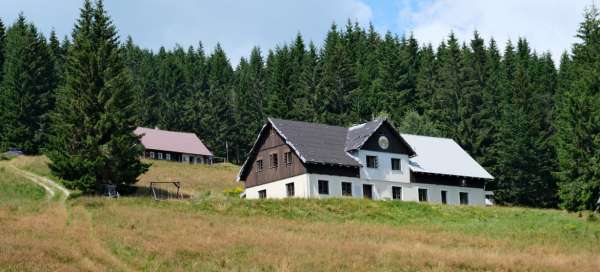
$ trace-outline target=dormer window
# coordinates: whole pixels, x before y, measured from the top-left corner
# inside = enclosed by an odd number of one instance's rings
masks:
[[[377,156],[366,156],[367,168],[378,168],[378,163]]]

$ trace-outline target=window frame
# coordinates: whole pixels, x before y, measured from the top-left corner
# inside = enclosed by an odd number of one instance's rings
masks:
[[[366,155],[366,164],[367,168],[377,169],[378,167],[378,157],[374,155]],[[369,159],[373,159],[372,164],[371,164]]]
[[[418,188],[418,196],[419,202],[428,202],[428,189],[426,188]],[[421,192],[424,192],[424,197],[422,200],[422,197],[420,196],[422,196]]]
[[[402,194],[402,190],[403,191],[401,186],[392,186],[392,199],[397,200],[403,200]],[[399,195],[397,195],[395,189],[398,189],[399,191]]]
[[[163,160],[163,153],[161,152],[157,152],[158,156],[158,160]]]
[[[294,182],[289,183],[285,184],[286,188],[286,193],[287,197],[294,197],[295,195],[295,187]]]
[[[459,192],[459,201],[460,205],[469,205],[469,196],[468,192]],[[463,196],[465,197],[465,201],[463,201]]]
[[[267,198],[267,194],[266,189],[262,189],[264,190],[259,190],[258,193],[259,199],[265,199]]]
[[[448,194],[447,190],[441,190],[441,203],[443,204],[447,204],[447,194]]]
[[[155,159],[155,152],[151,151],[149,153],[151,159]]]
[[[166,160],[170,161],[171,159],[171,154],[169,153],[165,153],[165,160]]]
[[[279,164],[278,153],[271,153],[270,152],[269,157],[270,168],[278,168]]]
[[[342,196],[349,197],[353,196],[352,187],[352,182],[341,182],[341,192]],[[349,186],[349,190],[349,191],[344,189],[348,189],[343,186]]]
[[[292,152],[290,151],[284,153],[284,163],[286,167],[288,167],[292,165],[293,159]]]
[[[402,160],[399,158],[391,158],[391,170],[396,171],[402,171]],[[396,170],[394,167],[394,163],[396,160],[398,164],[398,168]]]
[[[327,180],[318,180],[318,194],[321,195],[329,195],[329,181]]]
[[[256,161],[256,172],[262,172],[264,169],[264,162],[262,158],[257,160]]]

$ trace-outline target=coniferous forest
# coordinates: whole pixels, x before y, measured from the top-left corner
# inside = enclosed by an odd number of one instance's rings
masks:
[[[157,52],[137,46],[131,37],[121,40],[101,1],[93,4],[86,0],[72,34],[61,39],[53,32],[46,38],[22,13],[15,22],[0,22],[0,151],[16,146],[28,154],[47,154],[53,162],[53,169],[74,186],[86,189],[86,180],[121,180],[131,182],[148,167],[137,160],[141,151],[130,146],[137,141],[129,131],[136,126],[195,132],[217,156],[228,157],[234,164],[243,162],[267,116],[347,126],[384,115],[402,132],[453,138],[496,178],[486,186],[501,204],[543,207],[561,207],[571,210],[593,209],[600,194],[600,16],[594,5],[587,10],[578,29],[573,29],[579,40],[562,55],[557,66],[549,53],[533,51],[525,37],[510,41],[484,40],[476,31],[470,40],[460,41],[451,32],[441,44],[426,44],[409,35],[380,34],[371,26],[364,27],[350,21],[343,25],[332,25],[320,45],[304,40],[301,34],[290,33],[290,40],[274,48],[255,48],[234,67],[222,47],[204,48],[201,42],[191,47],[160,48]]]

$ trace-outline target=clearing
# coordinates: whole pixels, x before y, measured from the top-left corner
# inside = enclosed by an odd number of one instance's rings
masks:
[[[487,208],[433,205],[403,202],[350,199],[308,200],[297,199],[275,200],[246,200],[226,196],[222,191],[240,185],[233,181],[238,170],[236,166],[224,164],[211,166],[155,162],[148,173],[141,177],[140,187],[152,181],[177,180],[182,182],[186,193],[192,195],[191,199],[180,201],[155,201],[147,197],[124,197],[117,199],[94,197],[76,197],[63,201],[65,193],[48,181],[57,179],[50,174],[45,157],[21,157],[0,163],[0,225],[3,229],[0,244],[0,271],[30,271],[49,270],[72,271],[189,271],[421,271],[600,271],[600,223],[596,214],[570,214],[563,211],[500,207]]]

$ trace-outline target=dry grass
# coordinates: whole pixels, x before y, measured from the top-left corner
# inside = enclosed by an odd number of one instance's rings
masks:
[[[64,205],[28,194],[4,194],[0,196],[8,199],[0,202],[0,224],[2,231],[0,242],[0,271],[285,271],[600,271],[600,223],[560,211],[516,208],[481,208],[333,199],[324,201],[306,200],[255,201],[228,198],[214,193],[210,196],[202,195],[192,200],[159,202],[146,198],[127,198],[113,199],[82,197],[71,200]],[[233,166],[194,166],[157,162],[142,179],[142,183],[169,177],[177,177],[194,192],[218,192],[236,185],[233,181],[237,168]],[[21,198],[29,199],[25,203],[39,208],[14,211],[6,203],[16,203]],[[23,185],[27,182],[12,174],[0,174],[0,182]],[[20,166],[43,165],[38,159],[25,158]]]
[[[192,270],[207,271],[367,271],[371,270],[392,271],[404,270],[447,271],[516,271],[597,271],[600,266],[599,251],[573,248],[568,250],[555,243],[542,244],[533,242],[528,246],[514,246],[512,239],[494,239],[486,237],[442,230],[433,230],[415,225],[400,227],[351,221],[337,223],[286,219],[268,216],[235,216],[224,213],[204,213],[186,209],[178,209],[177,204],[146,205],[142,202],[125,200],[126,206],[116,201],[101,201],[90,199],[81,199],[80,204],[91,208],[98,236],[131,267],[142,270],[188,271]]]
[[[150,182],[157,181],[181,181],[184,193],[192,195],[198,195],[206,192],[219,193],[226,189],[230,189],[241,185],[235,181],[239,167],[231,164],[222,163],[211,165],[196,164],[194,165],[163,161],[148,160],[144,162],[153,164],[149,171],[141,176],[137,186],[149,186]]]

